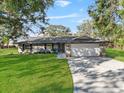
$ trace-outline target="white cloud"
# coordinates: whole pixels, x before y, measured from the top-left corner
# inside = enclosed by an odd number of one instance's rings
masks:
[[[72,14],[61,16],[50,16],[46,18],[51,19],[58,19],[71,18],[75,18],[80,16],[80,15],[76,13],[72,13]]]
[[[57,0],[55,3],[56,5],[61,7],[65,7],[71,4],[73,2],[71,2],[67,0]]]

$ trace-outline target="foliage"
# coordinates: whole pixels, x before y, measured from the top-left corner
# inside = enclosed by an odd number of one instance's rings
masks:
[[[2,40],[3,44],[8,44],[9,42],[9,38],[7,36],[3,36]]]
[[[118,26],[117,24],[117,29],[115,30],[117,30],[114,34],[113,36],[114,40],[114,46],[117,48],[123,49],[124,45],[124,28],[123,24],[119,24]]]
[[[8,50],[2,49],[4,50],[0,49],[0,52],[3,54],[0,54],[0,92],[3,93],[72,93],[73,91],[73,85],[70,71],[66,59],[57,59],[55,55],[51,54],[29,55],[20,55],[14,54],[12,55],[10,51],[12,50],[10,49],[6,49]],[[10,52],[10,55],[7,54]],[[6,50],[6,54],[5,52]]]
[[[94,26],[93,27],[93,22],[89,20],[85,20],[85,21],[78,26],[77,25],[78,30],[77,35],[80,36],[87,36],[94,37],[95,33]]]
[[[99,37],[103,38],[103,39],[107,38],[107,39],[111,40],[114,38],[111,38],[111,35],[116,31],[117,25],[116,23],[118,22],[120,18],[117,12],[118,10],[118,5],[119,7],[118,2],[120,0],[96,0],[95,4],[89,7],[89,11],[88,11],[90,16],[93,18],[95,28],[98,29],[99,33]]]
[[[95,4],[89,7],[89,11],[88,11],[90,16],[91,16],[93,20],[93,24],[96,30],[97,28],[98,32],[97,34],[98,34],[100,38],[111,41],[112,43],[113,41],[114,47],[122,48],[121,49],[124,47],[124,21],[123,23],[124,15],[124,0],[96,0]]]
[[[124,0],[120,0],[119,5],[119,7],[118,12],[122,19],[123,18],[124,20]]]
[[[50,36],[70,36],[71,35],[70,31],[71,33],[70,29],[64,26],[60,25],[49,25],[49,26],[45,28],[44,33],[49,35]]]
[[[5,24],[6,28],[8,28],[10,33],[11,33],[11,36],[14,37],[18,36],[19,35],[23,35],[21,34],[17,34],[23,31],[26,31],[24,32],[31,30],[29,26],[32,25],[37,25],[41,27],[42,27],[43,22],[45,24],[47,23],[46,14],[47,13],[45,13],[48,8],[52,5],[53,5],[53,0],[4,0],[0,1],[0,7],[3,7],[1,8],[0,9],[0,24]],[[39,21],[42,24],[38,24]]]

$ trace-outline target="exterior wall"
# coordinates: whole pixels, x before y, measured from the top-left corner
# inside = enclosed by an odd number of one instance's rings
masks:
[[[40,45],[42,46],[38,46],[34,45],[36,46],[32,46],[32,53],[34,53],[38,52],[42,49],[44,49],[44,46]]]
[[[100,46],[98,45],[100,44],[95,44],[89,43],[91,44],[65,44],[65,52],[58,53],[58,58],[64,58],[65,56],[68,57],[73,56],[71,57],[75,57],[90,56],[100,56],[102,52],[102,50]],[[29,48],[27,47],[26,49],[26,46],[24,52],[22,46],[19,46],[18,48],[18,52],[21,53],[27,53],[25,52],[33,53],[40,52],[44,52],[43,49],[44,51],[44,46],[40,45],[42,46],[38,46],[34,45],[36,46],[32,46],[32,51],[30,51],[30,46]],[[52,48],[51,45],[48,44],[47,49],[48,50],[50,50]],[[58,48],[58,47],[57,43],[55,46],[54,44],[54,48]]]
[[[92,44],[70,44],[70,55],[74,57],[88,56],[100,56],[102,51],[99,45],[100,44],[94,44],[90,43]],[[66,50],[66,52],[67,54],[69,50]],[[67,49],[67,48],[66,47],[66,49]]]
[[[34,45],[30,46],[30,44],[24,45],[24,51],[23,48],[23,44],[22,44],[18,46],[18,51],[20,54],[27,53],[48,53],[46,52],[50,53],[54,53],[53,52],[57,53],[59,48],[60,48],[58,45],[59,44],[54,44],[53,48],[52,45],[53,44],[46,44],[46,48],[45,50],[45,45],[44,44],[40,45],[36,44],[38,45]],[[61,48],[63,48],[62,46],[61,46],[60,44]],[[53,51],[54,48],[55,51]],[[60,52],[61,52],[61,51],[60,50]]]

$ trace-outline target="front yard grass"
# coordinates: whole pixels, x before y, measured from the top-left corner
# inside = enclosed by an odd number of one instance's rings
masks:
[[[117,49],[107,48],[106,51],[106,56],[113,58],[117,60],[123,61],[124,63],[124,51],[122,50]]]
[[[4,55],[13,54],[18,54],[18,50],[15,48],[7,48],[3,49],[0,49],[0,55]]]
[[[5,50],[7,49],[1,50],[0,48],[0,52],[3,54],[0,54],[0,93],[73,93],[73,86],[71,74],[66,59],[57,59],[55,55],[53,54],[45,54],[27,55],[20,55],[16,54],[16,50],[13,51],[10,49]],[[14,53],[11,53],[12,52]]]

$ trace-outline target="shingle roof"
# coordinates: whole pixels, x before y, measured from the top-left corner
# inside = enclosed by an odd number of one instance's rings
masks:
[[[19,43],[17,44],[21,44],[25,43],[24,44],[26,43],[29,44],[27,43],[32,44],[36,44],[40,43],[38,44],[51,43],[97,43],[104,42],[104,41],[97,39],[95,39],[85,36],[81,37],[40,37],[30,38],[24,41],[17,42]]]

